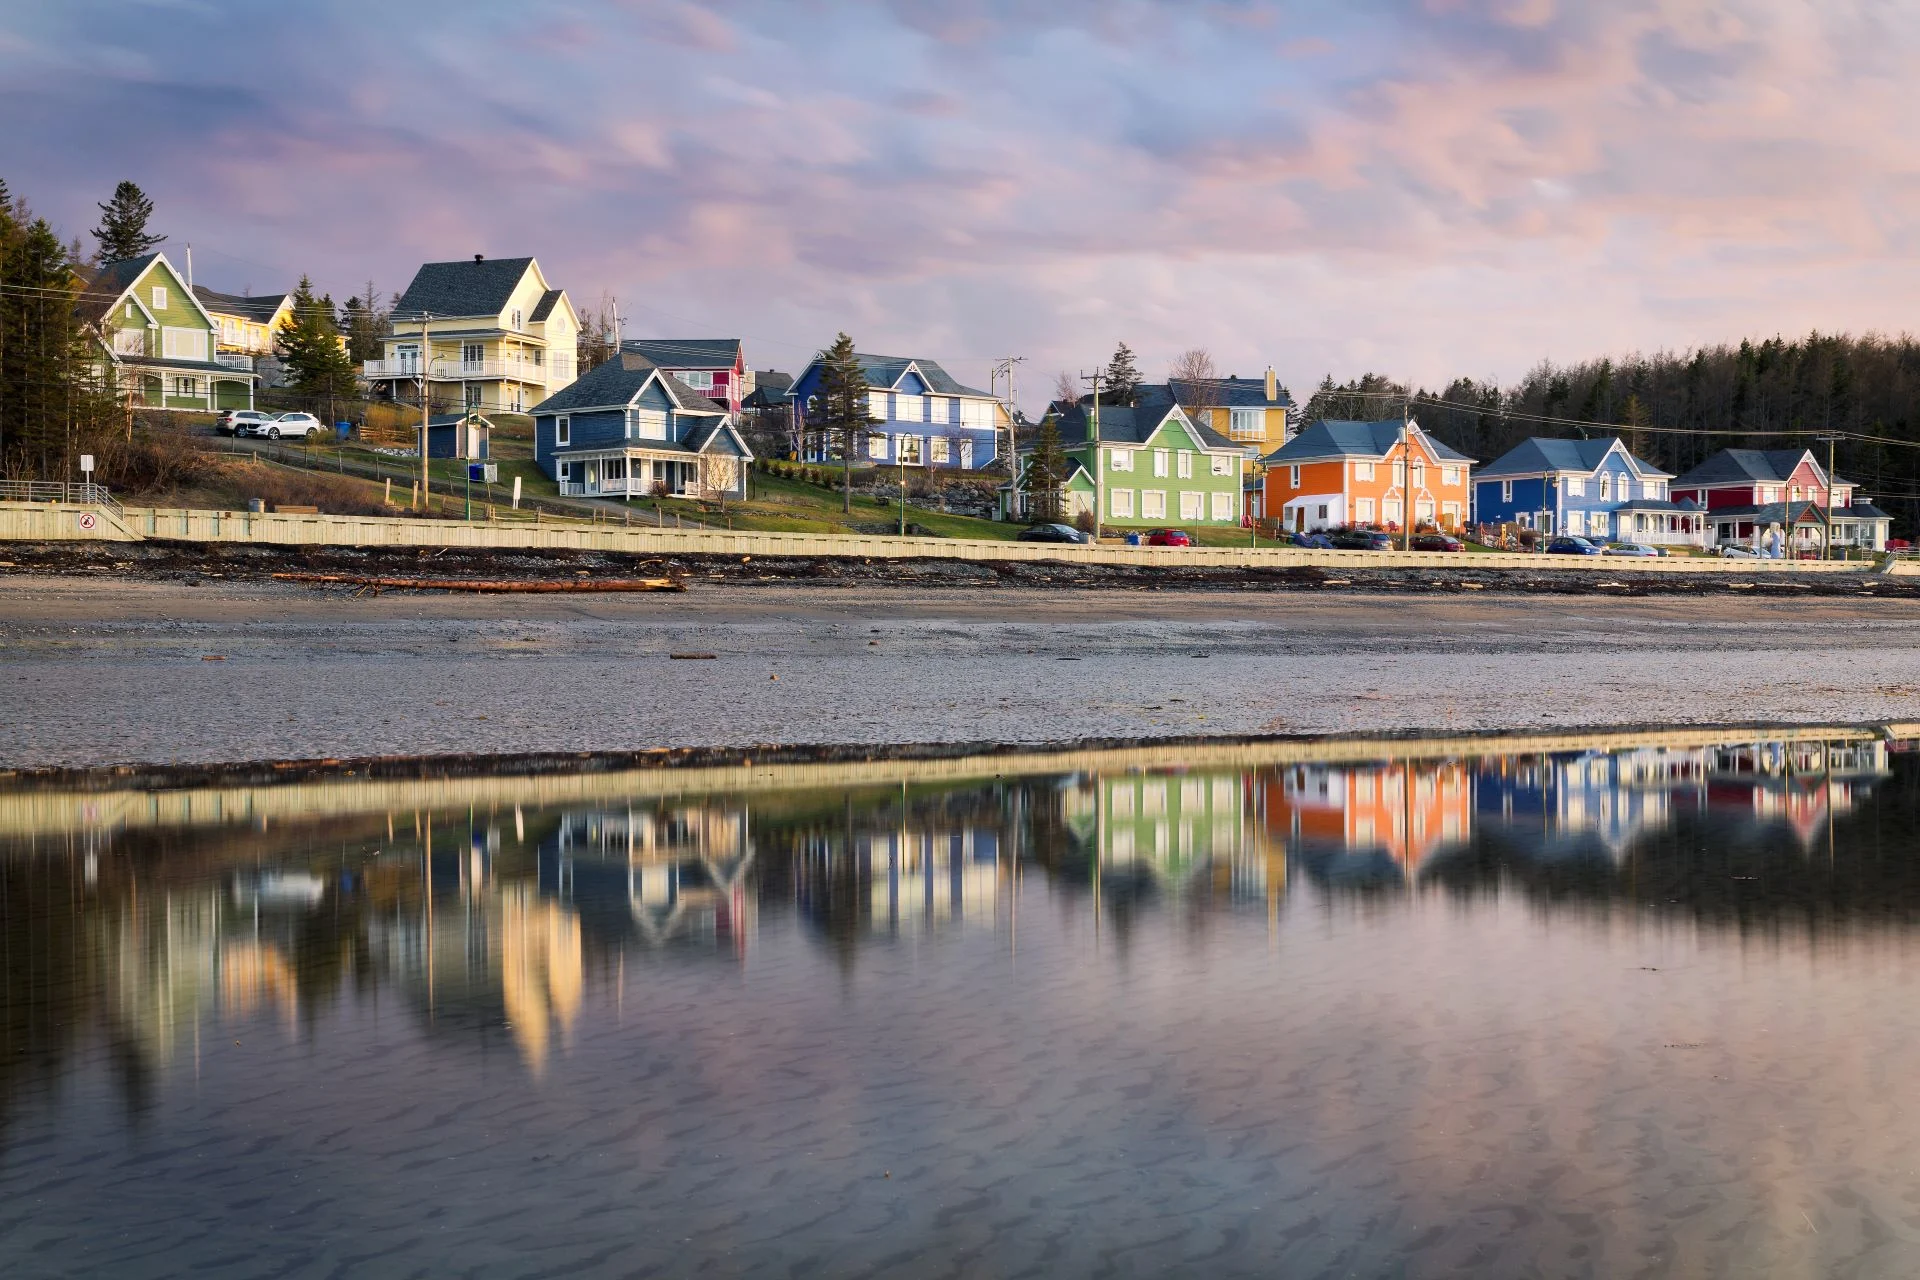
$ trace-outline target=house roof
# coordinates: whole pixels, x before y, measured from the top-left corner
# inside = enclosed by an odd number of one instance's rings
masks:
[[[1645,498],[1630,500],[1617,505],[1613,510],[1631,512],[1690,514],[1699,513],[1706,510],[1689,498],[1677,502]]]
[[[1339,457],[1385,458],[1393,447],[1398,444],[1406,424],[1400,418],[1380,421],[1319,420],[1311,424],[1265,459],[1270,464],[1286,464]],[[1424,437],[1437,458],[1443,461],[1472,463],[1471,459],[1424,432],[1414,423],[1411,428]]]
[[[424,313],[448,317],[498,315],[507,305],[516,287],[534,262],[532,257],[431,262],[422,265],[392,311],[394,318],[416,320]]]
[[[234,295],[218,292],[196,284],[192,290],[207,311],[239,316],[262,323],[269,322],[290,297],[287,292],[254,296]]]
[[[854,357],[870,386],[890,390],[913,367],[933,393],[988,398],[992,398],[989,393],[957,383],[937,362],[925,358],[899,357],[856,353]]]
[[[1476,473],[1479,480],[1560,472],[1593,473],[1617,446],[1637,475],[1649,477],[1667,477],[1671,476],[1625,450],[1624,444],[1616,437],[1593,439],[1570,439],[1534,437],[1525,440]]]
[[[731,369],[741,357],[741,339],[623,339],[620,349],[643,356],[664,369]]]
[[[1774,503],[1709,509],[1706,513],[1711,520],[1718,521],[1730,519],[1762,523],[1785,523],[1788,507],[1795,508],[1793,524],[1822,523],[1826,517],[1826,508],[1820,504],[1805,502],[1789,503]],[[1834,507],[1833,516],[1835,521],[1892,519],[1890,514],[1866,502],[1856,502],[1850,506]]]
[[[1265,378],[1230,378],[1208,379],[1204,384],[1190,380],[1170,379],[1166,385],[1183,406],[1204,404],[1209,407],[1274,407],[1291,406],[1293,402],[1285,387],[1278,388],[1276,400],[1266,399]]]
[[[643,389],[649,378],[661,373],[660,367],[641,355],[623,351],[591,369],[571,384],[534,406],[529,413],[544,414],[582,408],[624,405]],[[678,411],[708,415],[723,415],[724,411],[708,398],[679,383],[677,379],[662,374],[658,382]]]
[[[560,289],[549,289],[544,292],[528,318],[528,323],[537,323],[548,319],[555,306],[564,295],[564,291]]]
[[[85,321],[95,321],[105,316],[123,294],[161,255],[158,251],[140,257],[104,263],[83,276],[83,292],[75,308]]]
[[[436,415],[429,416],[428,425],[430,429],[454,426],[466,421],[475,421],[491,430],[494,425],[484,415],[473,412]]]
[[[1811,451],[1805,449],[1759,450],[1731,448],[1720,450],[1674,481],[1674,487],[1729,485],[1741,485],[1753,483],[1784,483],[1802,460],[1810,457]],[[1852,483],[1836,476],[1835,483],[1845,484]]]
[[[1105,443],[1145,444],[1178,406],[1169,398],[1143,396],[1134,406],[1104,405],[1099,410],[1099,439]],[[1087,441],[1089,407],[1077,404],[1064,407],[1059,412],[1058,428],[1064,447],[1073,450]],[[1198,422],[1185,418],[1188,428],[1205,448],[1239,450],[1239,446],[1220,433]]]
[[[743,402],[744,407],[755,408],[768,408],[788,403],[792,400],[791,388],[795,380],[793,376],[774,370],[755,371],[755,388]]]

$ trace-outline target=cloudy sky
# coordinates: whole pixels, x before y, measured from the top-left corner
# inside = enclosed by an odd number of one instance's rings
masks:
[[[304,270],[340,298],[369,278],[391,292],[425,259],[532,254],[582,305],[615,294],[630,336],[746,336],[754,365],[792,370],[842,327],[867,351],[932,356],[976,384],[993,356],[1023,354],[1023,400],[1039,401],[1056,370],[1090,368],[1124,338],[1156,377],[1179,349],[1206,346],[1226,373],[1276,368],[1295,388],[1372,369],[1431,382],[1459,373],[1512,380],[1535,362],[1785,332],[1910,328],[1920,210],[1920,7],[1909,3],[1637,0],[1275,0],[541,0],[330,0],[63,0],[0,10],[0,176],[69,234],[86,230],[115,181],[130,176],[153,194],[169,250],[192,242],[198,279],[230,290],[280,288]]]

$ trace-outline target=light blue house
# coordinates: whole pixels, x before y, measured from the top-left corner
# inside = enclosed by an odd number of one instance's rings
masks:
[[[927,359],[856,354],[869,389],[870,430],[861,460],[873,465],[970,469],[985,469],[997,458],[1003,433],[1011,426],[1008,411],[992,394],[959,384],[939,364]],[[837,460],[837,442],[805,428],[806,416],[815,406],[824,364],[818,357],[795,379],[790,396],[808,461]]]
[[[1530,437],[1474,475],[1474,523],[1484,526],[1508,524],[1546,534],[1676,545],[1699,545],[1704,535],[1704,517],[1696,503],[1670,501],[1668,486],[1673,476],[1632,455],[1618,438],[1569,440]]]
[[[600,364],[562,390],[534,406],[536,464],[558,484],[561,495],[626,498],[659,495],[712,498],[745,496],[747,468],[754,456],[724,407],[636,353],[624,352]]]

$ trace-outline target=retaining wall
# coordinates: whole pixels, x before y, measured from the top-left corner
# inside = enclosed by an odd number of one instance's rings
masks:
[[[1169,548],[1036,544],[1009,541],[566,524],[494,523],[378,516],[271,514],[188,509],[128,508],[118,518],[108,509],[64,504],[0,503],[0,541],[159,540],[313,546],[469,547],[507,549],[573,549],[651,555],[701,554],[882,559],[942,559],[1204,567],[1318,567],[1330,570],[1398,568],[1604,572],[1609,575],[1640,573],[1777,574],[1865,574],[1877,570],[1874,562],[1765,561],[1683,557],[1603,559],[1533,554],[1335,551],[1288,548]],[[1920,563],[1895,562],[1893,574],[1920,574]]]

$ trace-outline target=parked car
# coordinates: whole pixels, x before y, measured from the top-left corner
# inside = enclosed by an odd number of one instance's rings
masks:
[[[294,438],[305,439],[322,430],[321,425],[313,414],[301,412],[286,412],[278,415],[263,423],[251,424],[245,429],[236,429],[236,435],[263,436],[269,439]]]
[[[1545,553],[1553,555],[1568,555],[1589,556],[1601,554],[1601,548],[1584,538],[1577,536],[1561,536],[1551,540],[1545,548]]]
[[[1362,529],[1337,530],[1330,536],[1334,546],[1340,549],[1375,550],[1392,550],[1395,545],[1393,537],[1383,531]]]
[[[1310,549],[1333,549],[1334,543],[1326,533],[1297,531],[1290,535],[1289,541],[1292,546]]]
[[[218,434],[233,436],[247,435],[256,426],[263,428],[273,420],[274,415],[263,411],[249,410],[230,410],[221,414],[215,424],[215,429]]]
[[[1463,542],[1443,533],[1429,533],[1415,536],[1412,541],[1412,549],[1421,551],[1464,552],[1465,547]]]
[[[1092,542],[1092,536],[1069,525],[1058,523],[1043,523],[1033,525],[1020,531],[1016,537],[1017,541],[1026,542],[1068,544],[1084,544]]]
[[[1731,543],[1720,546],[1718,553],[1722,558],[1745,559],[1761,559],[1762,557],[1754,550]]]
[[[1656,548],[1646,544],[1627,542],[1617,542],[1603,548],[1603,554],[1618,556],[1645,558],[1656,558],[1667,554],[1664,549]]]
[[[1193,544],[1190,535],[1183,530],[1162,528],[1151,530],[1147,535],[1146,544],[1150,546],[1173,547],[1189,547]]]

